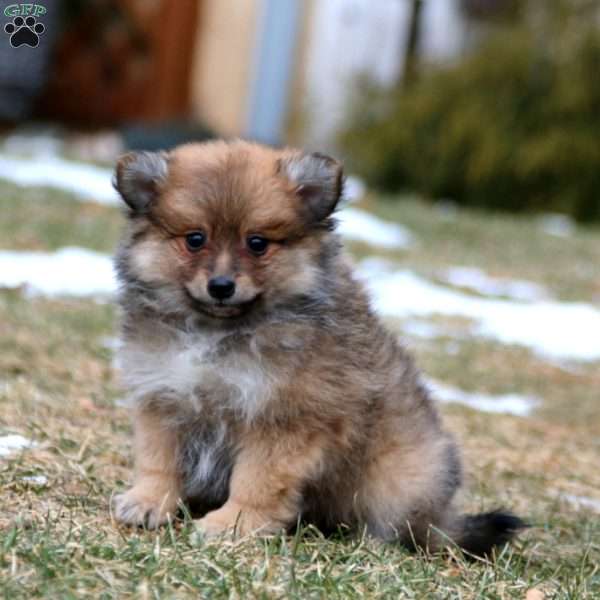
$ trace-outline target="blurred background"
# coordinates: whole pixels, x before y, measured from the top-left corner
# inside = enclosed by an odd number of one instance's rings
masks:
[[[124,220],[111,180],[115,157],[129,149],[163,149],[190,140],[239,137],[326,152],[344,160],[348,177],[338,228],[378,311],[415,354],[453,432],[462,440],[469,469],[465,504],[472,510],[508,505],[536,526],[519,550],[519,569],[501,569],[471,588],[465,570],[450,579],[470,599],[485,587],[493,597],[506,597],[508,588],[523,598],[528,585],[542,582],[551,598],[600,598],[600,469],[600,1],[594,0],[40,0],[36,3],[0,2],[0,483],[5,492],[0,523],[19,530],[4,547],[14,557],[0,562],[10,591],[54,589],[53,597],[70,596],[59,583],[75,577],[77,593],[93,594],[110,580],[120,593],[139,583],[141,576],[107,518],[106,498],[128,478],[129,426],[112,362],[118,342],[112,257]],[[106,563],[80,580],[76,554],[59,551],[51,569],[42,566],[51,554],[41,549],[47,537],[58,546],[71,535],[67,518],[41,523],[39,515],[58,515],[67,505],[80,535],[99,540]],[[180,575],[183,579],[206,567],[199,564]],[[172,573],[156,558],[158,572]]]
[[[59,129],[94,158],[111,160],[116,149],[168,147],[185,140],[217,136],[250,138],[273,144],[294,144],[336,153],[372,185],[387,191],[417,191],[426,197],[493,209],[557,211],[581,221],[600,220],[599,182],[600,174],[600,6],[596,0],[247,0],[62,0],[45,0],[36,19],[46,27],[37,47],[12,47],[7,33],[0,47],[0,117],[6,130],[32,123]],[[21,5],[3,1],[5,23],[9,22]]]

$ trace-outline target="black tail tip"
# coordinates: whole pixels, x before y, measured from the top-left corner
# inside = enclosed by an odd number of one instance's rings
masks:
[[[463,520],[462,535],[458,541],[459,546],[469,554],[479,557],[488,557],[494,548],[506,544],[521,530],[525,529],[530,526],[511,512],[499,509],[492,511],[475,515],[464,515]]]

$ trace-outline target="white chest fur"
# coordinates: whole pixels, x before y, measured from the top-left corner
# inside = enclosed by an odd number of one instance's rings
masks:
[[[251,351],[251,344],[236,349],[235,345],[225,350],[220,345],[225,335],[221,333],[187,333],[170,331],[163,334],[154,332],[147,339],[130,341],[125,340],[119,352],[117,363],[123,381],[130,393],[130,398],[133,403],[151,402],[168,404],[170,409],[177,408],[188,413],[192,411],[199,414],[206,410],[227,409],[236,413],[241,419],[251,420],[260,413],[273,394],[274,378],[258,353]]]

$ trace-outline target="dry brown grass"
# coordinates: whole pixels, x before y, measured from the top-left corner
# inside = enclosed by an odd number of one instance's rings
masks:
[[[562,492],[600,500],[600,417],[598,364],[580,365],[573,369],[544,361],[525,350],[476,339],[411,340],[421,364],[434,377],[463,388],[494,393],[516,392],[537,395],[543,402],[530,418],[482,413],[454,405],[442,407],[449,427],[461,439],[468,468],[468,485],[463,500],[468,509],[477,510],[503,504],[514,508],[534,525],[515,546],[504,551],[494,563],[413,556],[398,547],[342,535],[327,539],[309,529],[295,537],[219,542],[196,540],[189,519],[155,533],[118,528],[109,516],[108,501],[113,491],[124,487],[129,471],[129,424],[126,412],[118,403],[120,393],[111,368],[111,354],[105,340],[114,334],[114,308],[88,300],[28,299],[19,291],[0,291],[0,436],[16,432],[35,442],[36,446],[0,459],[2,506],[0,513],[0,589],[5,597],[104,598],[131,596],[146,598],[196,597],[231,598],[523,598],[545,592],[547,598],[600,598],[600,528],[598,515],[559,499]],[[411,206],[410,224],[423,236],[428,217],[435,232],[436,215],[432,208]],[[506,236],[528,246],[527,229],[516,234],[507,222]],[[589,300],[591,285],[575,278],[573,287]],[[589,241],[586,233],[575,245],[572,261]],[[35,247],[52,247],[51,239],[39,233]],[[69,216],[61,207],[53,215],[67,227]],[[439,259],[439,264],[462,256],[457,250]],[[36,474],[48,478],[44,485],[26,480]],[[553,279],[542,271],[539,280],[551,287]],[[109,209],[101,209],[107,222],[117,218]],[[523,276],[533,268],[519,267],[514,275]],[[582,252],[584,264],[597,247]],[[463,264],[468,264],[469,250],[462,248]],[[456,345],[454,354],[446,352],[449,342]],[[43,219],[35,226],[43,229]]]

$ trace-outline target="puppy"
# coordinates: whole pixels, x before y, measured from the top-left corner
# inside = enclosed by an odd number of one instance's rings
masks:
[[[180,502],[194,502],[205,515],[197,522],[204,534],[271,532],[291,527],[301,519],[327,531],[341,524],[364,528],[375,537],[436,550],[452,542],[474,554],[485,555],[524,525],[516,516],[498,511],[467,517],[456,512],[452,501],[461,479],[461,466],[455,442],[443,429],[435,406],[409,356],[373,313],[365,292],[353,277],[335,230],[334,212],[342,190],[342,165],[325,155],[270,148],[240,141],[228,142],[183,145],[168,153],[132,153],[120,158],[114,184],[128,208],[128,226],[115,260],[121,284],[120,303],[123,315],[120,371],[130,394],[134,427],[135,479],[132,489],[114,498],[113,513],[120,522],[155,527],[174,516]]]

